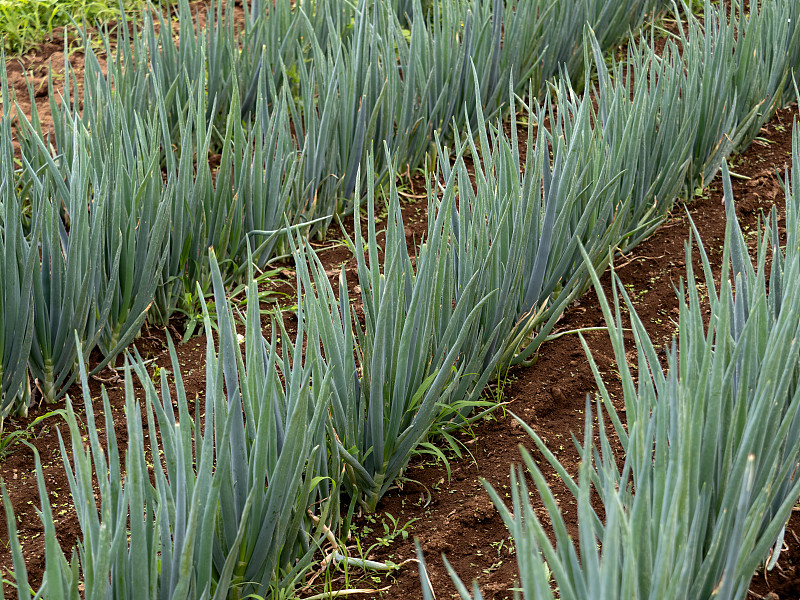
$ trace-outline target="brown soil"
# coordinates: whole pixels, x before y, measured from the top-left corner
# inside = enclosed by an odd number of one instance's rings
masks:
[[[477,578],[486,598],[513,598],[516,564],[508,533],[480,482],[483,478],[502,494],[508,490],[510,466],[519,461],[519,444],[532,448],[531,440],[507,411],[518,414],[545,440],[570,473],[576,473],[579,460],[570,435],[581,437],[586,396],[595,393],[595,383],[577,336],[566,335],[545,345],[534,367],[513,369],[500,384],[494,383],[486,392],[506,403],[503,408],[459,435],[461,456],[451,456],[448,467],[422,456],[413,460],[401,482],[382,500],[378,513],[359,517],[349,548],[352,556],[359,556],[357,541],[366,558],[399,562],[415,557],[413,539],[419,538],[438,599],[456,593],[440,557],[443,552],[466,584]],[[682,206],[677,206],[668,220],[630,255],[616,259],[618,273],[635,298],[636,309],[653,339],[668,343],[676,330],[677,302],[673,286],[685,276],[684,243],[689,237],[689,221]],[[791,161],[791,131],[798,107],[780,111],[761,133],[762,139],[731,161],[731,169],[750,179],[733,181],[743,231],[754,230],[759,216],[774,204],[782,208],[783,192],[775,172]],[[0,476],[6,485],[17,516],[17,524],[32,583],[41,581],[44,554],[43,529],[34,509],[39,506],[31,449],[17,443],[0,465]],[[27,440],[41,455],[60,542],[66,551],[75,544],[79,531],[60,454],[57,429],[66,430],[57,416],[27,430]],[[774,572],[755,575],[752,584],[753,597],[797,598],[800,591],[800,513],[795,512],[787,527],[786,548]],[[687,206],[712,260],[719,263],[726,224],[719,179],[705,193]],[[410,563],[388,577],[351,571],[347,576],[350,587],[389,588],[360,597],[421,598],[418,568]],[[177,349],[189,398],[203,392],[205,337],[195,337]],[[421,179],[406,182],[409,195],[403,209],[409,242],[419,241],[426,229],[426,203]],[[55,39],[22,58],[22,65],[35,74],[34,86],[45,84],[45,97],[37,93],[37,104],[45,104],[47,59],[63,65],[63,41]],[[590,291],[566,311],[557,331],[604,325],[594,292]],[[585,335],[610,391],[620,397],[612,350],[605,333]],[[135,345],[144,358],[155,358],[153,365],[169,368],[165,332],[146,329]],[[102,373],[110,399],[120,445],[126,444],[123,389],[109,369]],[[348,250],[341,245],[326,249],[318,252],[332,278],[343,263],[348,271],[355,266]],[[551,487],[566,513],[567,526],[577,536],[574,508],[565,487],[553,476]],[[5,434],[26,429],[33,418],[50,409],[64,407],[64,399],[55,406],[32,406],[30,417],[6,423]],[[11,567],[5,517],[0,515],[0,561],[5,579]],[[335,590],[345,586],[345,574],[318,574],[307,594],[320,593],[326,577]],[[10,59],[5,63],[20,99],[27,98],[18,60]],[[101,380],[91,380],[92,398],[100,398]],[[79,388],[74,387],[68,395],[81,405]],[[78,52],[69,56],[78,69],[83,63]],[[276,289],[291,293],[291,284],[286,280]],[[609,274],[602,278],[608,294]],[[96,426],[102,431],[101,414]]]

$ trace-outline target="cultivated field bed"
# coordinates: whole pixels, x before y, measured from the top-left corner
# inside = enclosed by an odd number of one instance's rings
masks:
[[[743,7],[685,6],[675,15],[656,2],[633,2],[616,12],[601,2],[379,2],[356,6],[321,1],[298,7],[282,1],[264,6],[179,4],[180,20],[145,24],[142,39],[132,24],[68,54],[70,69],[64,77],[64,38],[55,38],[22,58],[6,57],[6,75],[19,103],[4,94],[2,231],[4,254],[2,479],[16,528],[0,525],[6,598],[25,561],[29,583],[48,597],[188,597],[292,596],[427,597],[426,579],[439,598],[457,594],[509,599],[521,585],[525,597],[587,597],[580,580],[598,597],[796,597],[800,523],[791,507],[797,499],[796,351],[774,352],[792,328],[796,228],[791,179],[800,35],[793,3]],[[680,469],[689,447],[677,431],[703,431],[691,442],[720,457],[698,476],[672,476],[672,490],[711,474],[706,537],[696,560],[688,558],[679,533],[667,539],[623,519],[643,507],[619,483],[647,491],[648,468],[611,474],[648,450],[646,441],[626,435],[648,421],[667,432],[648,451],[664,469]],[[660,380],[659,369],[698,349],[709,322],[722,333],[705,355],[726,374],[717,387],[736,418],[689,419],[677,407],[703,406]],[[667,589],[669,560],[631,549],[632,539],[657,549],[676,542],[672,567],[684,577],[686,589]],[[543,471],[520,488],[510,469],[521,462],[520,444]],[[596,269],[607,301],[621,303],[616,335],[593,288]],[[513,500],[531,502],[530,529],[511,531]],[[566,535],[581,544],[581,570],[564,571]],[[601,411],[604,420],[585,438],[601,452],[588,462],[575,445]],[[706,502],[688,489],[662,514]],[[531,428],[565,470],[554,470],[525,427]],[[643,357],[651,363],[653,389],[637,378]],[[785,547],[770,570],[751,572],[774,556],[773,541]],[[699,366],[689,361],[675,387],[696,376]],[[563,480],[586,478],[593,464],[595,490]],[[58,287],[84,270],[92,276],[76,287]],[[691,239],[694,281],[688,281],[685,244]],[[455,586],[451,574],[478,584],[474,592]],[[26,338],[30,358],[19,358],[14,341]],[[33,272],[29,296],[11,297]],[[770,393],[776,371],[789,386]],[[140,361],[126,373],[123,349]],[[682,305],[681,281],[697,304]],[[559,540],[560,553],[549,554],[546,540]],[[421,586],[417,557],[428,561]],[[38,322],[46,306],[52,330]],[[193,21],[209,36],[194,38]],[[606,553],[594,564],[591,547]]]

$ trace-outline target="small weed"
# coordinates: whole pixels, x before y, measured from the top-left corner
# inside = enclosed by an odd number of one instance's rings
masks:
[[[11,452],[11,447],[15,444],[20,442],[25,443],[31,438],[36,439],[34,428],[45,420],[55,416],[65,416],[65,411],[61,409],[50,411],[39,416],[24,428],[0,437],[0,462],[6,459]]]

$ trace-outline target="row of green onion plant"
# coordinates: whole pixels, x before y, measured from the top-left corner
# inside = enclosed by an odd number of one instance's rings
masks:
[[[686,249],[687,281],[677,289],[680,305],[677,337],[663,355],[651,340],[618,276],[612,278],[613,307],[608,303],[596,274],[592,276],[606,319],[624,390],[625,421],[621,418],[584,341],[599,389],[595,403],[587,397],[583,444],[574,440],[583,460],[574,479],[531,428],[524,424],[542,455],[566,485],[578,506],[579,540],[573,540],[545,475],[530,451],[522,449],[524,465],[512,468],[512,507],[507,507],[501,494],[485,484],[514,539],[523,598],[555,598],[555,587],[560,598],[608,597],[745,599],[754,570],[762,566],[772,568],[779,558],[785,524],[800,493],[800,389],[797,385],[800,361],[796,346],[800,328],[800,297],[793,282],[800,276],[800,196],[795,188],[800,178],[800,133],[795,130],[792,174],[786,178],[786,245],[783,251],[775,207],[757,236],[754,260],[748,256],[748,245],[736,221],[733,196],[727,168],[723,166],[723,184],[728,218],[721,275],[717,286],[706,250],[699,244],[708,297],[702,299],[692,266],[691,240]],[[531,481],[547,512],[554,534],[552,538],[531,503]],[[629,321],[637,355],[634,378],[624,337]],[[455,578],[462,598],[482,597],[476,583],[473,595]],[[611,449],[609,427],[620,441],[622,455]],[[423,582],[425,596],[430,597],[429,583]],[[593,507],[593,496],[599,500],[601,509]]]
[[[338,516],[331,492],[338,482],[316,468],[324,454],[330,378],[319,372],[320,356],[312,352],[303,357],[303,315],[299,314],[298,345],[278,351],[276,326],[269,342],[262,335],[255,282],[250,284],[245,340],[238,341],[232,310],[226,300],[221,275],[212,251],[211,264],[218,316],[218,350],[208,310],[203,306],[207,340],[205,393],[192,401],[188,399],[175,349],[170,342],[171,371],[160,369],[160,382],[154,382],[141,358],[125,360],[125,397],[127,448],[119,447],[108,394],[102,391],[106,444],[100,442],[85,365],[79,355],[83,401],[88,428],[83,428],[70,400],[65,408],[70,440],[61,443],[61,452],[80,526],[79,544],[65,557],[57,540],[41,463],[35,454],[45,540],[45,576],[39,591],[31,590],[15,524],[16,520],[4,486],[3,491],[15,577],[16,597],[64,599],[148,598],[235,599],[286,594],[305,572]],[[134,388],[134,373],[143,391],[143,407]]]
[[[693,63],[671,43],[664,57],[658,57],[647,40],[631,47],[629,65],[605,68],[599,44],[587,33],[587,63],[600,63],[598,80],[584,99],[577,96],[566,79],[554,88],[555,102],[548,100],[531,111],[524,168],[520,168],[521,151],[513,116],[510,137],[499,128],[488,128],[479,111],[476,136],[468,128],[467,143],[456,141],[454,165],[440,143],[439,174],[429,192],[429,228],[426,242],[419,247],[414,261],[408,252],[396,189],[389,184],[389,216],[382,257],[377,249],[378,237],[371,229],[364,240],[357,218],[352,248],[358,262],[358,281],[364,313],[363,323],[352,314],[345,271],[341,272],[338,299],[314,253],[304,251],[297,259],[299,274],[305,273],[307,257],[311,265],[304,282],[307,304],[320,333],[327,364],[336,371],[333,423],[336,447],[347,464],[349,498],[373,508],[432,427],[441,431],[463,422],[479,403],[484,386],[499,370],[528,359],[540,348],[566,306],[589,286],[593,270],[607,265],[609,247],[631,247],[661,221],[679,193],[692,185],[690,166],[699,128],[696,117],[706,84],[704,66]],[[374,174],[368,170],[368,221],[374,229]],[[449,326],[457,314],[473,342],[466,346]],[[734,121],[721,98],[719,112],[728,123]],[[420,293],[436,299],[428,306],[417,305]],[[462,156],[471,155],[474,168],[469,170]],[[767,13],[753,13],[753,21]]]
[[[520,3],[502,0],[450,0],[433,4],[429,18],[424,18],[421,3],[414,2],[410,27],[404,30],[390,6],[383,2],[364,3],[357,8],[348,37],[329,38],[326,46],[319,42],[310,26],[306,29],[312,51],[308,67],[298,61],[296,68],[302,110],[292,110],[294,131],[307,155],[303,177],[306,200],[315,210],[309,217],[350,211],[352,197],[361,197],[367,190],[354,188],[356,174],[370,152],[374,158],[374,168],[381,179],[393,173],[393,167],[410,170],[421,164],[435,131],[448,138],[464,123],[475,123],[480,110],[493,117],[507,107],[505,100],[509,79],[524,87],[533,78],[533,91],[538,94],[563,64],[562,56],[580,56],[567,71],[581,68],[583,56],[578,34],[586,24],[600,28],[603,44],[613,44],[662,6],[660,2],[633,0],[624,11],[612,12],[609,2],[559,2],[559,17],[543,2]],[[392,160],[383,162],[382,142],[388,144]],[[476,91],[480,91],[481,106],[475,105]],[[479,74],[477,82],[472,76],[473,65]],[[283,82],[292,79],[285,73]]]
[[[732,151],[745,149],[778,108],[788,104],[796,97],[783,88],[799,65],[800,39],[792,25],[800,14],[794,2],[776,2],[754,7],[746,14],[737,0],[729,7],[706,4],[703,24],[684,6],[685,23],[681,24],[681,12],[676,12],[682,34],[668,40],[658,54],[654,37],[645,35],[628,44],[625,60],[604,60],[603,48],[588,35],[583,48],[594,56],[585,60],[596,71],[596,79],[586,91],[597,104],[594,122],[621,179],[622,197],[631,194],[629,219],[643,226],[629,231],[620,246],[624,252],[650,234],[677,195],[692,193],[697,186],[706,186]],[[576,112],[573,89],[561,82],[556,103]]]
[[[352,311],[346,270],[341,269],[337,294],[312,250],[304,249],[295,257],[303,295],[297,294],[323,349],[326,367],[332,371],[331,455],[341,457],[347,477],[342,488],[354,505],[359,501],[371,510],[400,474],[414,451],[436,451],[424,441],[432,427],[444,433],[486,408],[480,396],[487,382],[518,355],[527,340],[529,353],[541,345],[566,305],[583,291],[589,276],[579,249],[587,246],[596,264],[604,264],[608,248],[639,227],[654,217],[629,211],[630,189],[623,197],[618,163],[609,161],[606,141],[595,127],[590,102],[573,101],[574,111],[554,110],[549,102],[530,118],[525,164],[520,170],[520,149],[514,125],[509,139],[499,127],[490,131],[479,113],[478,142],[457,143],[454,166],[442,149],[439,176],[430,180],[428,232],[424,241],[411,254],[402,218],[399,195],[393,183],[389,182],[388,215],[381,254],[375,222],[375,176],[367,169],[367,235],[363,235],[359,215],[354,221],[355,237],[348,242],[358,262],[357,279],[363,318]],[[475,183],[463,157],[468,151],[473,158]],[[672,177],[684,181],[685,159]],[[550,119],[552,132],[533,124]]]
[[[298,192],[291,195],[283,212],[312,219],[346,208],[354,190],[355,175],[370,148],[381,163],[382,147],[372,147],[373,140],[387,141],[396,165],[412,169],[423,160],[434,129],[444,128],[472,102],[470,61],[491,79],[480,83],[483,96],[497,99],[511,73],[514,81],[527,81],[533,65],[540,64],[547,49],[570,45],[571,55],[581,48],[572,32],[549,39],[558,29],[535,20],[551,13],[525,5],[450,1],[430,26],[419,18],[407,35],[383,2],[367,3],[351,13],[341,14],[328,1],[294,9],[281,1],[267,9],[258,2],[249,7],[241,42],[232,24],[230,3],[210,4],[205,36],[195,31],[187,2],[179,3],[179,29],[176,36],[162,16],[156,28],[151,13],[145,13],[141,34],[129,39],[126,27],[120,28],[122,39],[105,75],[88,41],[82,103],[71,67],[67,62],[62,104],[55,102],[55,89],[51,89],[51,108],[56,120],[45,146],[70,160],[72,134],[79,121],[98,138],[95,147],[116,146],[120,119],[134,145],[143,122],[146,130],[158,114],[167,163],[175,145],[200,161],[211,152],[224,152],[231,120],[247,115],[251,127],[256,124],[252,116],[261,97],[271,112],[290,113],[298,171]],[[184,123],[202,91],[207,124],[194,123],[194,127],[210,134],[208,146],[201,136],[187,141]],[[589,17],[606,29],[605,8],[565,2],[579,29]],[[34,118],[34,132],[20,131],[25,155],[42,147],[32,136],[46,139]],[[523,34],[536,47],[527,58],[511,53],[522,47]],[[538,77],[539,85],[556,70],[558,61],[549,60],[550,70]],[[274,152],[284,157],[286,140],[276,140]],[[91,164],[100,166],[106,154],[96,153]],[[103,38],[107,54],[114,55],[107,35]],[[282,88],[287,90],[288,106],[280,102]],[[649,3],[643,3],[636,14],[643,18]],[[244,64],[258,55],[259,66]],[[386,177],[391,164],[378,169]],[[285,164],[282,177],[294,166]],[[260,223],[254,230],[269,230]],[[191,153],[186,141],[194,143]],[[504,30],[504,42],[497,36]]]
[[[81,121],[72,121],[66,130],[70,135],[70,148],[53,157],[40,136],[23,137],[23,169],[15,168],[10,117],[3,116],[4,214],[7,262],[3,280],[17,284],[5,286],[7,313],[26,333],[19,344],[9,343],[3,369],[5,376],[3,414],[24,412],[30,400],[27,381],[20,387],[25,361],[38,391],[48,402],[59,396],[76,377],[76,350],[72,334],[77,329],[85,358],[97,347],[103,357],[93,370],[112,360],[137,334],[145,318],[164,323],[182,304],[198,280],[208,287],[211,275],[203,255],[209,243],[218,246],[228,272],[242,268],[250,250],[257,264],[264,265],[277,241],[273,227],[282,226],[285,205],[280,199],[288,195],[293,180],[288,123],[261,113],[248,135],[240,122],[231,118],[225,132],[226,149],[221,156],[221,175],[214,180],[208,162],[195,165],[192,147],[209,144],[210,129],[205,126],[203,94],[179,122],[186,148],[177,156],[163,153],[163,115],[156,114],[149,123],[137,122],[134,132],[127,128],[121,96],[103,110],[115,120],[97,125],[116,131],[115,137],[91,134]],[[39,125],[35,111],[31,123],[21,116],[18,129],[33,131]],[[101,110],[86,101],[83,111]],[[28,317],[34,317],[32,329],[24,329]],[[24,144],[29,143],[36,151],[25,151]],[[5,89],[6,106],[12,104]],[[261,116],[269,120],[262,129]]]

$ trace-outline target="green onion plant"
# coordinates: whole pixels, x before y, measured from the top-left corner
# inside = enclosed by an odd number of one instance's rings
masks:
[[[359,219],[355,218],[355,236],[349,243],[358,261],[357,276],[364,316],[363,324],[351,307],[346,270],[339,272],[338,299],[318,258],[308,246],[297,248],[298,304],[304,306],[309,329],[322,351],[324,368],[331,385],[330,432],[330,454],[341,464],[346,476],[343,484],[354,508],[357,502],[372,510],[401,473],[415,449],[423,441],[440,414],[453,412],[449,406],[463,399],[464,391],[481,380],[482,351],[470,353],[467,346],[479,338],[476,320],[482,306],[492,295],[477,296],[477,277],[456,297],[453,257],[448,247],[450,238],[449,205],[455,198],[453,185],[446,193],[445,205],[429,223],[428,236],[413,258],[409,253],[397,190],[391,183],[383,259],[378,255],[378,236],[375,225],[375,192],[373,172],[367,167],[367,237],[363,236]]]
[[[0,222],[0,325],[0,434],[2,430],[2,421],[10,414],[26,414],[30,401],[30,381],[28,375],[28,364],[34,331],[33,290],[33,280],[38,260],[38,243],[41,233],[41,213],[37,214],[29,231],[25,230],[22,203],[15,188],[16,181],[10,117],[6,111],[0,118]],[[6,76],[0,80],[3,106],[9,106],[10,96]]]

